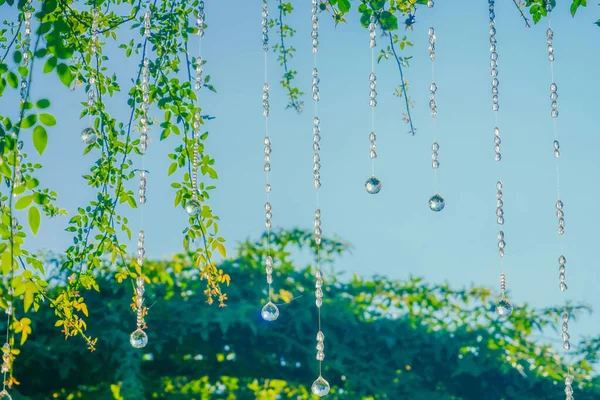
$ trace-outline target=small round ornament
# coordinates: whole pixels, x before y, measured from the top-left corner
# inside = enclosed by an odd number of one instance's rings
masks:
[[[511,303],[507,299],[503,298],[496,304],[496,314],[501,317],[504,318],[508,318],[511,314],[513,310],[513,307]]]
[[[312,385],[311,389],[312,393],[320,397],[326,396],[330,391],[330,387],[328,382],[321,376],[319,376],[314,382]]]
[[[279,311],[276,305],[270,301],[262,308],[261,313],[261,315],[264,320],[269,322],[274,321],[278,318],[279,314]]]
[[[380,192],[382,186],[381,181],[377,178],[373,176],[366,181],[365,186],[366,191],[370,194],[376,194]]]
[[[95,129],[91,127],[87,127],[82,131],[81,136],[82,142],[87,145],[96,143],[98,137],[97,133]]]
[[[142,348],[146,346],[148,342],[148,338],[146,333],[141,329],[137,329],[137,330],[133,332],[130,336],[130,344],[135,348]]]
[[[200,214],[201,210],[201,205],[199,201],[194,199],[189,199],[185,204],[185,209],[186,213],[190,216],[196,216]]]
[[[438,212],[443,210],[445,206],[445,201],[443,197],[439,194],[436,194],[430,198],[429,201],[429,207],[432,211],[437,212]]]

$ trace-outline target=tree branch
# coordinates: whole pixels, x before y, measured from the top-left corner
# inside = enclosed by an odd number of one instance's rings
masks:
[[[413,137],[416,133],[416,128],[414,128],[410,111],[410,106],[408,96],[407,97],[406,85],[403,74],[402,63],[395,49],[392,32],[388,32],[390,40],[390,46],[391,48],[398,66],[399,71],[401,80],[401,86],[405,102],[406,110],[406,119],[410,126],[409,134]]]
[[[516,6],[519,11],[521,16],[525,22],[526,26],[526,27],[530,28],[531,26],[528,19],[523,12],[522,8],[521,7],[517,2],[517,0],[513,0],[514,5]]]

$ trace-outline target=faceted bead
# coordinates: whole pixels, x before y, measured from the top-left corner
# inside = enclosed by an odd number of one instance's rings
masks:
[[[368,179],[365,184],[366,191],[370,194],[376,194],[380,192],[382,185],[380,180],[373,176]]]
[[[270,301],[262,308],[261,313],[262,318],[266,321],[274,321],[278,318],[279,314],[279,311],[276,305]]]
[[[496,308],[496,314],[501,317],[509,317],[511,314],[513,310],[513,306],[512,305],[507,299],[503,298],[497,303]]]
[[[268,274],[267,277],[267,282],[269,285],[273,283],[273,280],[272,275]]]
[[[568,288],[565,282],[560,282],[560,288],[561,292],[565,292]]]
[[[445,201],[443,197],[439,194],[434,194],[429,200],[429,208],[433,211],[438,212],[443,210],[445,206]]]
[[[317,307],[321,307],[323,302],[322,298],[317,298],[315,304],[316,302],[316,305]]]
[[[91,127],[88,127],[83,130],[81,134],[81,138],[84,144],[88,145],[91,144],[95,143],[97,140],[97,133],[95,129]]]
[[[316,357],[317,360],[322,361],[324,360],[325,356],[323,351],[318,351]]]
[[[194,199],[191,199],[187,201],[185,205],[185,209],[186,213],[190,216],[196,216],[200,214],[201,210],[201,205],[199,201]]]
[[[329,383],[321,376],[319,376],[314,382],[311,387],[311,389],[312,393],[320,397],[326,396],[329,393],[330,389]]]
[[[438,162],[440,161],[434,160],[432,163],[432,168],[436,169],[439,168],[440,163]]]
[[[432,150],[435,152],[439,151],[439,144],[436,142],[434,142],[432,146]]]
[[[570,350],[571,346],[569,341],[565,341],[563,345],[563,348],[566,350]]]
[[[130,336],[130,344],[135,348],[142,348],[146,346],[148,342],[148,338],[146,333],[141,329],[137,329],[137,330],[133,332]]]
[[[319,331],[317,334],[316,340],[319,341],[324,341],[324,335],[322,331]]]
[[[324,350],[324,346],[323,341],[318,341],[317,346],[316,344],[316,348],[318,351],[322,351]]]
[[[561,265],[565,265],[566,263],[566,259],[562,254],[559,258],[559,264]]]

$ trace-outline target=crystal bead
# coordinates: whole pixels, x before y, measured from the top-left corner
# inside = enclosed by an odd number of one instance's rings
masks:
[[[272,188],[270,184],[266,184],[265,187],[265,191],[268,193],[270,193]]]
[[[436,142],[434,142],[432,146],[432,150],[435,152],[439,151],[439,144]]]
[[[269,285],[273,283],[273,280],[272,275],[268,274],[270,275],[267,275],[267,282]]]
[[[432,168],[436,169],[439,168],[440,164],[438,160],[433,160],[432,163]]]
[[[11,396],[6,389],[5,389],[0,392],[0,399],[11,400],[12,400],[12,398]]]
[[[316,306],[320,308],[321,307],[323,302],[322,298],[317,298],[315,304],[316,302]]]
[[[380,180],[373,176],[368,179],[365,184],[366,191],[370,194],[376,194],[380,192],[382,185]]]
[[[321,376],[319,376],[314,382],[311,387],[311,389],[312,393],[320,397],[326,396],[329,393],[330,389],[329,383]]]
[[[561,292],[565,292],[568,288],[565,282],[560,282],[560,288]]]
[[[565,265],[566,263],[566,259],[562,254],[559,258],[559,264],[561,265]]]
[[[133,332],[130,336],[130,344],[135,348],[142,348],[146,346],[148,342],[148,338],[146,333],[141,329],[137,329],[137,330]]]
[[[322,331],[319,331],[317,334],[316,340],[319,341],[324,341],[324,335]]]
[[[318,341],[317,346],[316,344],[316,348],[318,351],[322,351],[324,350],[324,346],[323,341]]]
[[[261,313],[262,318],[266,321],[274,321],[278,318],[279,314],[279,311],[276,305],[270,301],[262,308]]]
[[[90,144],[94,144],[97,140],[97,133],[95,129],[91,127],[88,127],[83,130],[81,134],[81,138],[84,144],[88,145]]]
[[[563,348],[566,350],[570,350],[571,346],[569,341],[565,341],[563,345]],[[565,389],[565,392],[567,392],[567,389]]]
[[[503,225],[504,223],[504,217],[502,216],[498,216],[497,221],[497,222],[499,225]]]
[[[189,199],[185,204],[185,209],[186,213],[190,216],[196,216],[200,214],[201,210],[201,205],[199,201],[195,199]]]
[[[510,316],[513,310],[513,307],[511,303],[507,299],[503,298],[496,305],[496,309],[495,311],[497,315],[501,317],[506,318]]]
[[[318,351],[316,357],[317,360],[322,361],[324,360],[325,356],[323,351]]]
[[[445,206],[445,201],[443,197],[439,194],[434,194],[429,200],[429,208],[433,211],[438,212],[443,210]]]

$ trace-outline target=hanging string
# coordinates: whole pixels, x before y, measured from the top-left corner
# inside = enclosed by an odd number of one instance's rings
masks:
[[[428,32],[429,38],[429,56],[431,63],[431,83],[429,88],[430,94],[430,99],[429,104],[432,121],[433,140],[432,147],[432,158],[433,180],[435,194],[430,198],[428,204],[430,209],[435,212],[439,212],[443,210],[445,206],[445,199],[439,194],[438,185],[438,170],[440,165],[439,158],[439,151],[440,147],[437,138],[437,129],[436,125],[437,109],[437,102],[436,97],[438,88],[436,83],[435,74],[436,41],[437,39],[434,27],[430,27]],[[433,3],[431,0],[428,4],[428,8],[433,8]]]
[[[548,15],[548,28],[546,32],[547,45],[551,76],[550,94],[551,106],[551,116],[553,124],[554,141],[553,142],[553,153],[555,158],[557,199],[555,205],[558,226],[557,233],[559,237],[560,247],[560,255],[558,259],[559,267],[559,288],[561,292],[565,292],[569,289],[566,283],[566,258],[564,255],[564,239],[565,225],[564,204],[561,198],[560,183],[560,170],[559,166],[560,154],[560,144],[558,138],[558,134],[557,119],[559,114],[557,101],[558,99],[558,89],[555,82],[554,65],[555,57],[553,44],[554,34],[551,24],[551,17],[552,5],[550,1],[547,1],[546,8]],[[570,315],[570,311],[566,304],[561,317],[562,323],[562,327],[561,332],[564,350],[569,351],[571,347],[569,328],[568,324]],[[568,371],[565,377],[565,388],[566,400],[574,400],[572,386],[573,380],[572,371],[572,367],[568,366]]]
[[[316,357],[319,367],[319,376],[313,383],[311,387],[312,393],[320,397],[327,395],[330,390],[329,384],[322,376],[322,363],[325,357],[324,350],[324,335],[322,331],[321,320],[321,309],[323,302],[323,276],[321,270],[321,258],[320,254],[322,237],[321,218],[321,211],[319,207],[319,188],[321,187],[320,170],[320,120],[318,114],[318,103],[320,99],[319,88],[320,80],[317,65],[317,58],[319,42],[318,38],[319,34],[318,1],[312,0],[311,20],[312,22],[312,49],[314,57],[313,79],[312,86],[314,105],[313,134],[313,173],[314,185],[316,192],[316,205],[314,223],[314,237],[317,253],[315,279],[315,293],[318,318],[318,331],[316,339],[317,343],[316,348],[317,352]]]
[[[377,105],[376,95],[377,97],[376,86],[375,63],[376,31],[376,23],[375,12],[373,12],[370,18],[370,22],[368,27],[370,39],[369,44],[371,51],[371,71],[369,75],[369,105],[371,109],[371,131],[369,135],[370,149],[369,156],[371,160],[371,177],[366,180],[365,187],[366,191],[370,194],[376,194],[380,192],[382,185],[380,180],[375,175],[375,158],[377,158],[376,147],[375,120],[375,109]]]
[[[97,72],[95,69],[91,69],[88,83],[87,98],[88,127],[84,128],[81,134],[82,142],[87,145],[93,145],[98,140],[98,134],[92,123],[92,114],[93,116],[97,97],[97,85],[96,87]],[[89,47],[92,58],[96,56],[98,52],[98,28],[99,10],[93,5],[92,12],[92,21],[91,30],[90,47]]]
[[[264,54],[264,69],[265,81],[263,87],[262,103],[263,105],[263,115],[265,120],[264,157],[264,170],[266,174],[266,181],[265,190],[266,194],[265,211],[265,224],[267,231],[267,254],[265,262],[265,266],[266,278],[268,286],[268,301],[262,309],[261,314],[264,320],[269,321],[273,321],[277,319],[279,315],[279,311],[276,305],[272,302],[273,262],[271,247],[272,207],[270,199],[271,186],[270,181],[271,159],[271,140],[269,134],[269,114],[270,110],[269,99],[269,93],[270,89],[268,81],[268,73],[267,69],[269,44],[268,43],[268,7],[267,0],[262,0],[261,16],[262,20],[262,43]]]
[[[135,278],[134,299],[136,310],[136,322],[137,328],[130,336],[130,344],[135,348],[142,348],[146,346],[148,342],[148,337],[145,331],[147,327],[144,319],[147,309],[144,305],[145,281],[143,270],[144,259],[146,254],[145,243],[144,218],[144,211],[146,200],[147,172],[145,168],[145,155],[149,141],[149,118],[148,114],[150,103],[149,91],[150,61],[146,56],[142,61],[141,78],[141,89],[142,97],[141,114],[139,122],[140,132],[140,139],[139,146],[141,166],[140,172],[140,179],[138,193],[138,201],[140,205],[140,222],[141,227],[138,234],[137,261],[139,268],[139,275]],[[147,41],[151,34],[151,13],[149,1],[146,1],[146,10],[144,16],[144,36]]]
[[[488,0],[489,8],[490,62],[492,81],[492,109],[494,113],[496,124],[494,130],[494,140],[495,160],[498,164],[498,180],[496,184],[497,196],[496,220],[499,225],[503,226],[505,221],[504,213],[503,192],[503,183],[501,179],[500,163],[502,158],[500,151],[500,144],[501,144],[498,114],[499,108],[499,99],[498,60],[496,31],[495,8],[495,0]],[[497,235],[500,260],[500,265],[501,273],[500,278],[501,298],[496,305],[496,314],[502,318],[506,318],[511,315],[513,308],[512,304],[508,299],[506,295],[506,275],[504,271],[504,264],[505,248],[506,244],[504,231],[501,229]]]
[[[198,216],[201,211],[201,204],[198,197],[198,174],[199,152],[198,144],[201,134],[200,126],[202,122],[200,111],[200,97],[198,93],[197,98],[197,106],[194,113],[193,120],[193,151],[191,171],[191,186],[192,198],[187,201],[185,205],[185,210],[188,215],[194,217]],[[195,60],[195,70],[196,74],[195,79],[194,88],[196,92],[200,92],[203,85],[203,69],[204,61],[202,57],[202,40],[205,33],[206,26],[205,21],[206,16],[204,10],[205,6],[204,1],[200,1],[196,17],[196,22],[198,41],[198,54]]]

